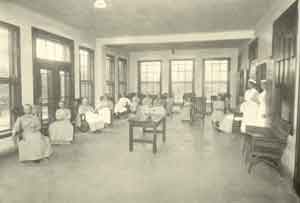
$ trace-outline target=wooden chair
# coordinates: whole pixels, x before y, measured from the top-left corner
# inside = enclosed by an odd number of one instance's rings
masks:
[[[251,173],[252,170],[257,164],[262,162],[266,164],[280,172],[281,163],[281,159],[282,155],[287,143],[287,138],[291,132],[291,125],[286,122],[279,120],[275,120],[270,128],[259,127],[253,126],[246,126],[246,132],[247,140],[246,138],[247,143],[246,158],[246,163],[248,163],[248,173]]]
[[[211,110],[210,108],[211,111],[208,113],[212,114],[214,110],[214,103],[217,99],[217,96],[213,95],[212,97],[211,95],[211,104],[210,102],[211,108],[210,106]]]
[[[192,97],[191,102],[192,102],[191,115],[191,122],[195,122],[193,121],[197,120],[198,116],[202,119],[204,119],[206,114],[206,97]]]

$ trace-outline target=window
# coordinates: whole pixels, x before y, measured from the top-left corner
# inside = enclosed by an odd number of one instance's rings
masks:
[[[125,59],[121,59],[121,57],[118,61],[118,92],[121,95],[126,95],[127,93],[127,60]]]
[[[115,64],[114,60],[115,60],[114,56],[107,55],[106,57],[106,61],[105,78],[105,83],[106,81],[105,90],[105,94],[107,95],[114,100],[114,96],[115,80]]]
[[[71,59],[70,54],[70,50],[69,46],[53,41],[50,39],[37,38],[36,41],[36,48],[37,58],[42,59],[53,61],[68,62],[70,62]]]
[[[139,64],[139,81],[138,85],[139,93],[143,94],[147,94],[156,95],[161,93],[161,61],[140,61]]]
[[[193,80],[194,66],[194,60],[171,60],[171,78],[170,83],[171,81],[170,91],[173,95],[175,100],[175,103],[183,103],[183,95],[186,93],[194,93],[194,84]]]
[[[80,48],[79,54],[80,56],[80,97],[83,98],[83,97],[88,98],[88,100],[92,103],[94,103],[94,53],[92,50],[85,48]]]
[[[208,99],[212,96],[216,96],[220,94],[229,94],[229,72],[230,60],[228,59],[215,59],[211,60],[204,60],[205,76],[204,82],[205,81],[204,87],[204,91],[205,95]]]
[[[15,26],[0,22],[0,131],[9,131],[12,127],[12,125],[17,116],[12,113],[15,110],[20,109],[22,103],[21,100],[21,91],[20,74],[19,51],[19,29]]]

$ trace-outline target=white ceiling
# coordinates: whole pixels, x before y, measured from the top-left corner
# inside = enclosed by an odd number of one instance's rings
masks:
[[[108,0],[109,7],[105,9],[93,9],[93,0],[11,0],[10,1],[52,17],[71,25],[84,29],[89,29],[96,32],[97,37],[107,37],[133,35],[149,35],[173,33],[208,32],[232,30],[252,29],[254,26],[272,4],[273,0]]]

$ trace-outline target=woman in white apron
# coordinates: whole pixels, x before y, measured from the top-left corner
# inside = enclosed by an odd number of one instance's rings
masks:
[[[259,103],[258,98],[259,94],[257,90],[256,89],[256,81],[250,78],[248,82],[249,88],[245,93],[245,101],[241,106],[241,112],[243,113],[243,117],[241,127],[241,132],[245,133],[246,131],[246,125],[250,125],[255,126],[257,122],[258,104]]]
[[[262,80],[261,83],[261,88],[264,90],[259,94],[258,99],[259,103],[257,115],[257,125],[261,127],[270,127],[271,125],[271,114],[270,105],[271,107],[270,101],[271,81],[266,80]]]

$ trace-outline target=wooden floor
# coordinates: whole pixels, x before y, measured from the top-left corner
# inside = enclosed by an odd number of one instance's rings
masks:
[[[253,170],[253,174],[248,175],[246,168],[241,161],[240,152],[240,135],[217,134],[211,128],[209,119],[205,122],[205,126],[199,122],[193,126],[181,123],[177,118],[167,120],[167,141],[164,145],[159,138],[158,153],[154,156],[151,145],[140,144],[135,146],[134,152],[129,152],[128,145],[128,124],[126,120],[117,121],[113,127],[97,134],[81,134],[74,145],[54,146],[55,153],[49,161],[38,164],[25,165],[18,162],[16,154],[1,156],[0,161],[0,203],[110,203],[124,202],[133,203],[256,203],[298,203],[296,196],[289,186],[286,180],[282,178],[273,170],[262,164]]]

